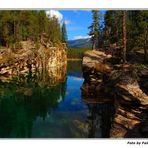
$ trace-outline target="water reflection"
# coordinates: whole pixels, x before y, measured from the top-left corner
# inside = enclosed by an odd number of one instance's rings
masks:
[[[33,124],[37,117],[41,117],[43,121],[50,114],[53,109],[57,107],[57,106],[60,101],[64,100],[66,89],[66,68],[62,66],[62,71],[60,67],[60,69],[51,69],[51,71],[47,73],[48,72],[43,71],[34,75],[26,76],[28,77],[21,77],[10,79],[5,82],[6,81],[0,81],[0,137],[31,137]]]
[[[97,104],[87,103],[82,101],[80,87],[82,86],[83,80],[81,70],[81,62],[69,62],[68,65],[68,70],[64,67],[58,69],[54,69],[54,68],[49,71],[39,71],[26,77],[22,76],[16,78],[2,79],[0,81],[0,137],[5,138],[26,138],[30,137],[37,138],[73,138],[102,137],[109,137],[110,123],[112,119],[112,105],[107,103]]]
[[[111,124],[113,117],[114,109],[112,105],[110,104],[88,104],[89,113],[87,117],[88,131],[88,137],[90,138],[99,137],[108,138],[110,133]]]

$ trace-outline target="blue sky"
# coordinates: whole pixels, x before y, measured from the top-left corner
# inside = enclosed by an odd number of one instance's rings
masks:
[[[63,18],[66,23],[67,21],[66,26],[68,37],[69,40],[75,39],[88,36],[88,26],[90,26],[92,20],[91,15],[91,11],[77,10],[71,11],[73,10],[64,10],[66,11],[62,10],[64,11],[59,11],[63,14],[64,18]]]
[[[89,33],[88,26],[92,25],[91,24],[92,20],[92,15],[91,11],[87,10],[49,10],[47,13],[51,16],[56,15],[58,18],[60,22],[61,22],[65,21],[66,25],[67,32],[68,38],[68,40],[78,39],[80,38],[84,38],[88,37],[88,31]],[[101,14],[104,14],[105,11],[100,11]]]

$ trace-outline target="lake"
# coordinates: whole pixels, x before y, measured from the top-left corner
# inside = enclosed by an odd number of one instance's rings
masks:
[[[25,78],[21,77],[12,79],[11,81],[1,79],[0,82],[0,137],[3,138],[104,138],[109,137],[110,128],[111,122],[113,115],[113,106],[109,104],[86,104],[81,97],[81,87],[84,80],[82,75],[81,68],[81,61],[69,61],[67,66],[57,70],[55,69],[48,71],[48,74],[43,72],[33,76]]]

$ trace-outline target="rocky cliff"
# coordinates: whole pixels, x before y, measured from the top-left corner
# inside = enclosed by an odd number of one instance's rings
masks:
[[[35,43],[32,41],[23,41],[20,43],[22,48],[17,51],[13,51],[10,49],[6,49],[0,50],[1,51],[0,56],[0,79],[6,78],[10,78],[11,79],[13,77],[22,75],[25,76],[29,74],[33,74],[37,72],[41,72],[45,71],[47,72],[51,70],[51,68],[55,70],[57,68],[61,67],[67,63],[67,48],[65,44],[59,44],[54,47],[52,45],[46,38],[42,38],[40,42],[39,43]]]
[[[106,60],[111,58],[112,57],[111,55],[107,55],[103,52],[97,51],[89,51],[85,53],[83,59],[82,66],[84,81],[82,88],[81,86],[83,96],[88,97],[90,97],[91,96],[96,98],[103,94],[102,92],[103,90],[102,88],[104,83],[101,83],[105,81],[109,74],[112,70],[112,66],[108,64],[105,63]]]
[[[148,80],[148,69],[146,68],[142,70],[137,69],[134,64],[118,64],[118,58],[114,58],[111,54],[100,51],[90,51],[85,54],[83,60],[83,66],[82,64],[83,69],[84,81],[82,88],[82,92],[84,100],[91,103],[105,103],[110,102],[114,105],[115,113],[111,125],[110,133],[110,137],[132,137],[130,138],[139,137],[148,137],[148,94],[146,81]]]

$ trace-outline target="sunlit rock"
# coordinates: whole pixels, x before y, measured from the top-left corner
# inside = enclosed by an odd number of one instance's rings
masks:
[[[52,47],[51,43],[47,40],[45,35],[43,35],[40,42],[37,47],[33,41],[23,41],[21,42],[22,48],[16,52],[12,52],[11,50],[5,50],[1,53],[0,68],[0,80],[4,81],[4,77],[6,77],[5,80],[11,77],[10,81],[13,78],[23,76],[23,77],[32,76],[37,75],[35,76],[40,77],[40,75],[48,75],[48,77],[53,78],[49,80],[51,84],[58,80],[64,81],[65,77],[67,62],[67,48],[65,44],[59,44],[55,46],[57,47]]]

